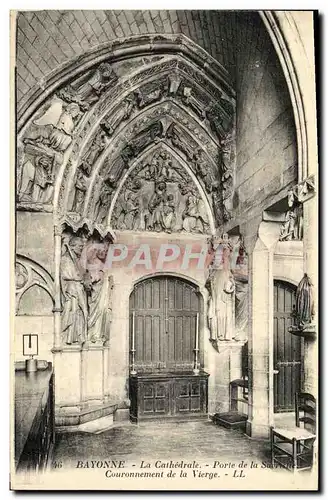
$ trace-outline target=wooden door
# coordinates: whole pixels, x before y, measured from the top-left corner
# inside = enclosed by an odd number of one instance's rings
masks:
[[[137,284],[130,298],[130,349],[132,336],[132,315],[135,314],[135,366],[138,371],[153,372],[159,370],[176,372],[180,370],[193,369],[196,327],[196,316],[199,311],[199,299],[196,287],[189,283],[180,279],[171,277],[156,277],[147,279]]]
[[[292,323],[291,313],[295,304],[295,296],[296,288],[291,284],[281,281],[274,281],[274,368],[275,372],[274,379],[274,412],[293,411],[295,405],[294,394],[301,390],[303,371],[303,339],[292,334],[287,330]]]

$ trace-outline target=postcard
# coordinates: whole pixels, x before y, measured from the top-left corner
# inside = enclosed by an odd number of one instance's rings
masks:
[[[158,10],[24,10],[11,12],[12,253],[11,410],[11,490],[173,490],[177,491],[318,490],[318,404],[318,170],[315,66],[317,11]]]

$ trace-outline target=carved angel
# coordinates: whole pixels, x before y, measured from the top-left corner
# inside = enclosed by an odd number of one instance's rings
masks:
[[[59,152],[64,152],[72,142],[72,137],[75,126],[75,121],[80,114],[80,109],[78,105],[74,103],[65,106],[62,101],[56,100],[58,101],[53,102],[41,117],[33,121],[34,129],[30,131],[27,137],[22,141],[26,144],[32,144],[39,143],[52,149]]]

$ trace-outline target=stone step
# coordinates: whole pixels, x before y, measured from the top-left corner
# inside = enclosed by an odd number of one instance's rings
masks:
[[[83,424],[90,422],[109,416],[113,419],[113,415],[116,411],[118,407],[118,403],[112,402],[101,405],[95,405],[83,408],[76,408],[76,410],[71,410],[63,408],[56,408],[55,417],[56,432],[60,432],[75,431]]]

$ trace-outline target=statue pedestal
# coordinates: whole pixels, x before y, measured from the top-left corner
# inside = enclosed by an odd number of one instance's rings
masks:
[[[209,378],[209,396],[208,407],[209,414],[213,414],[223,412],[228,412],[230,409],[230,381],[241,378],[242,374],[242,351],[245,341],[233,341],[218,341],[218,351],[215,347],[210,347],[210,361],[209,366],[205,368],[210,371],[211,375]],[[245,408],[247,409],[247,404]]]
[[[55,381],[55,396],[56,406],[70,407],[74,408],[78,407],[81,401],[81,381],[82,377],[81,364],[82,347],[78,344],[74,344],[70,345],[66,345],[61,351],[57,349],[53,351],[54,359]]]
[[[61,431],[76,429],[78,431],[81,424],[115,413],[119,405],[109,397],[108,384],[109,371],[108,366],[109,357],[108,356],[109,346],[104,346],[102,342],[95,343],[87,342],[83,346],[77,345],[65,345],[60,349],[53,349],[55,372],[55,395],[56,407],[55,414],[56,430]]]
[[[95,343],[87,342],[83,345],[82,356],[82,378],[81,382],[82,398],[82,403],[93,404],[98,404],[103,402],[104,398],[104,348],[103,343]]]
[[[294,335],[303,337],[308,340],[315,340],[316,338],[316,329],[317,331],[316,325],[312,324],[308,324],[303,327],[297,326],[291,326],[288,330],[290,333]]]

